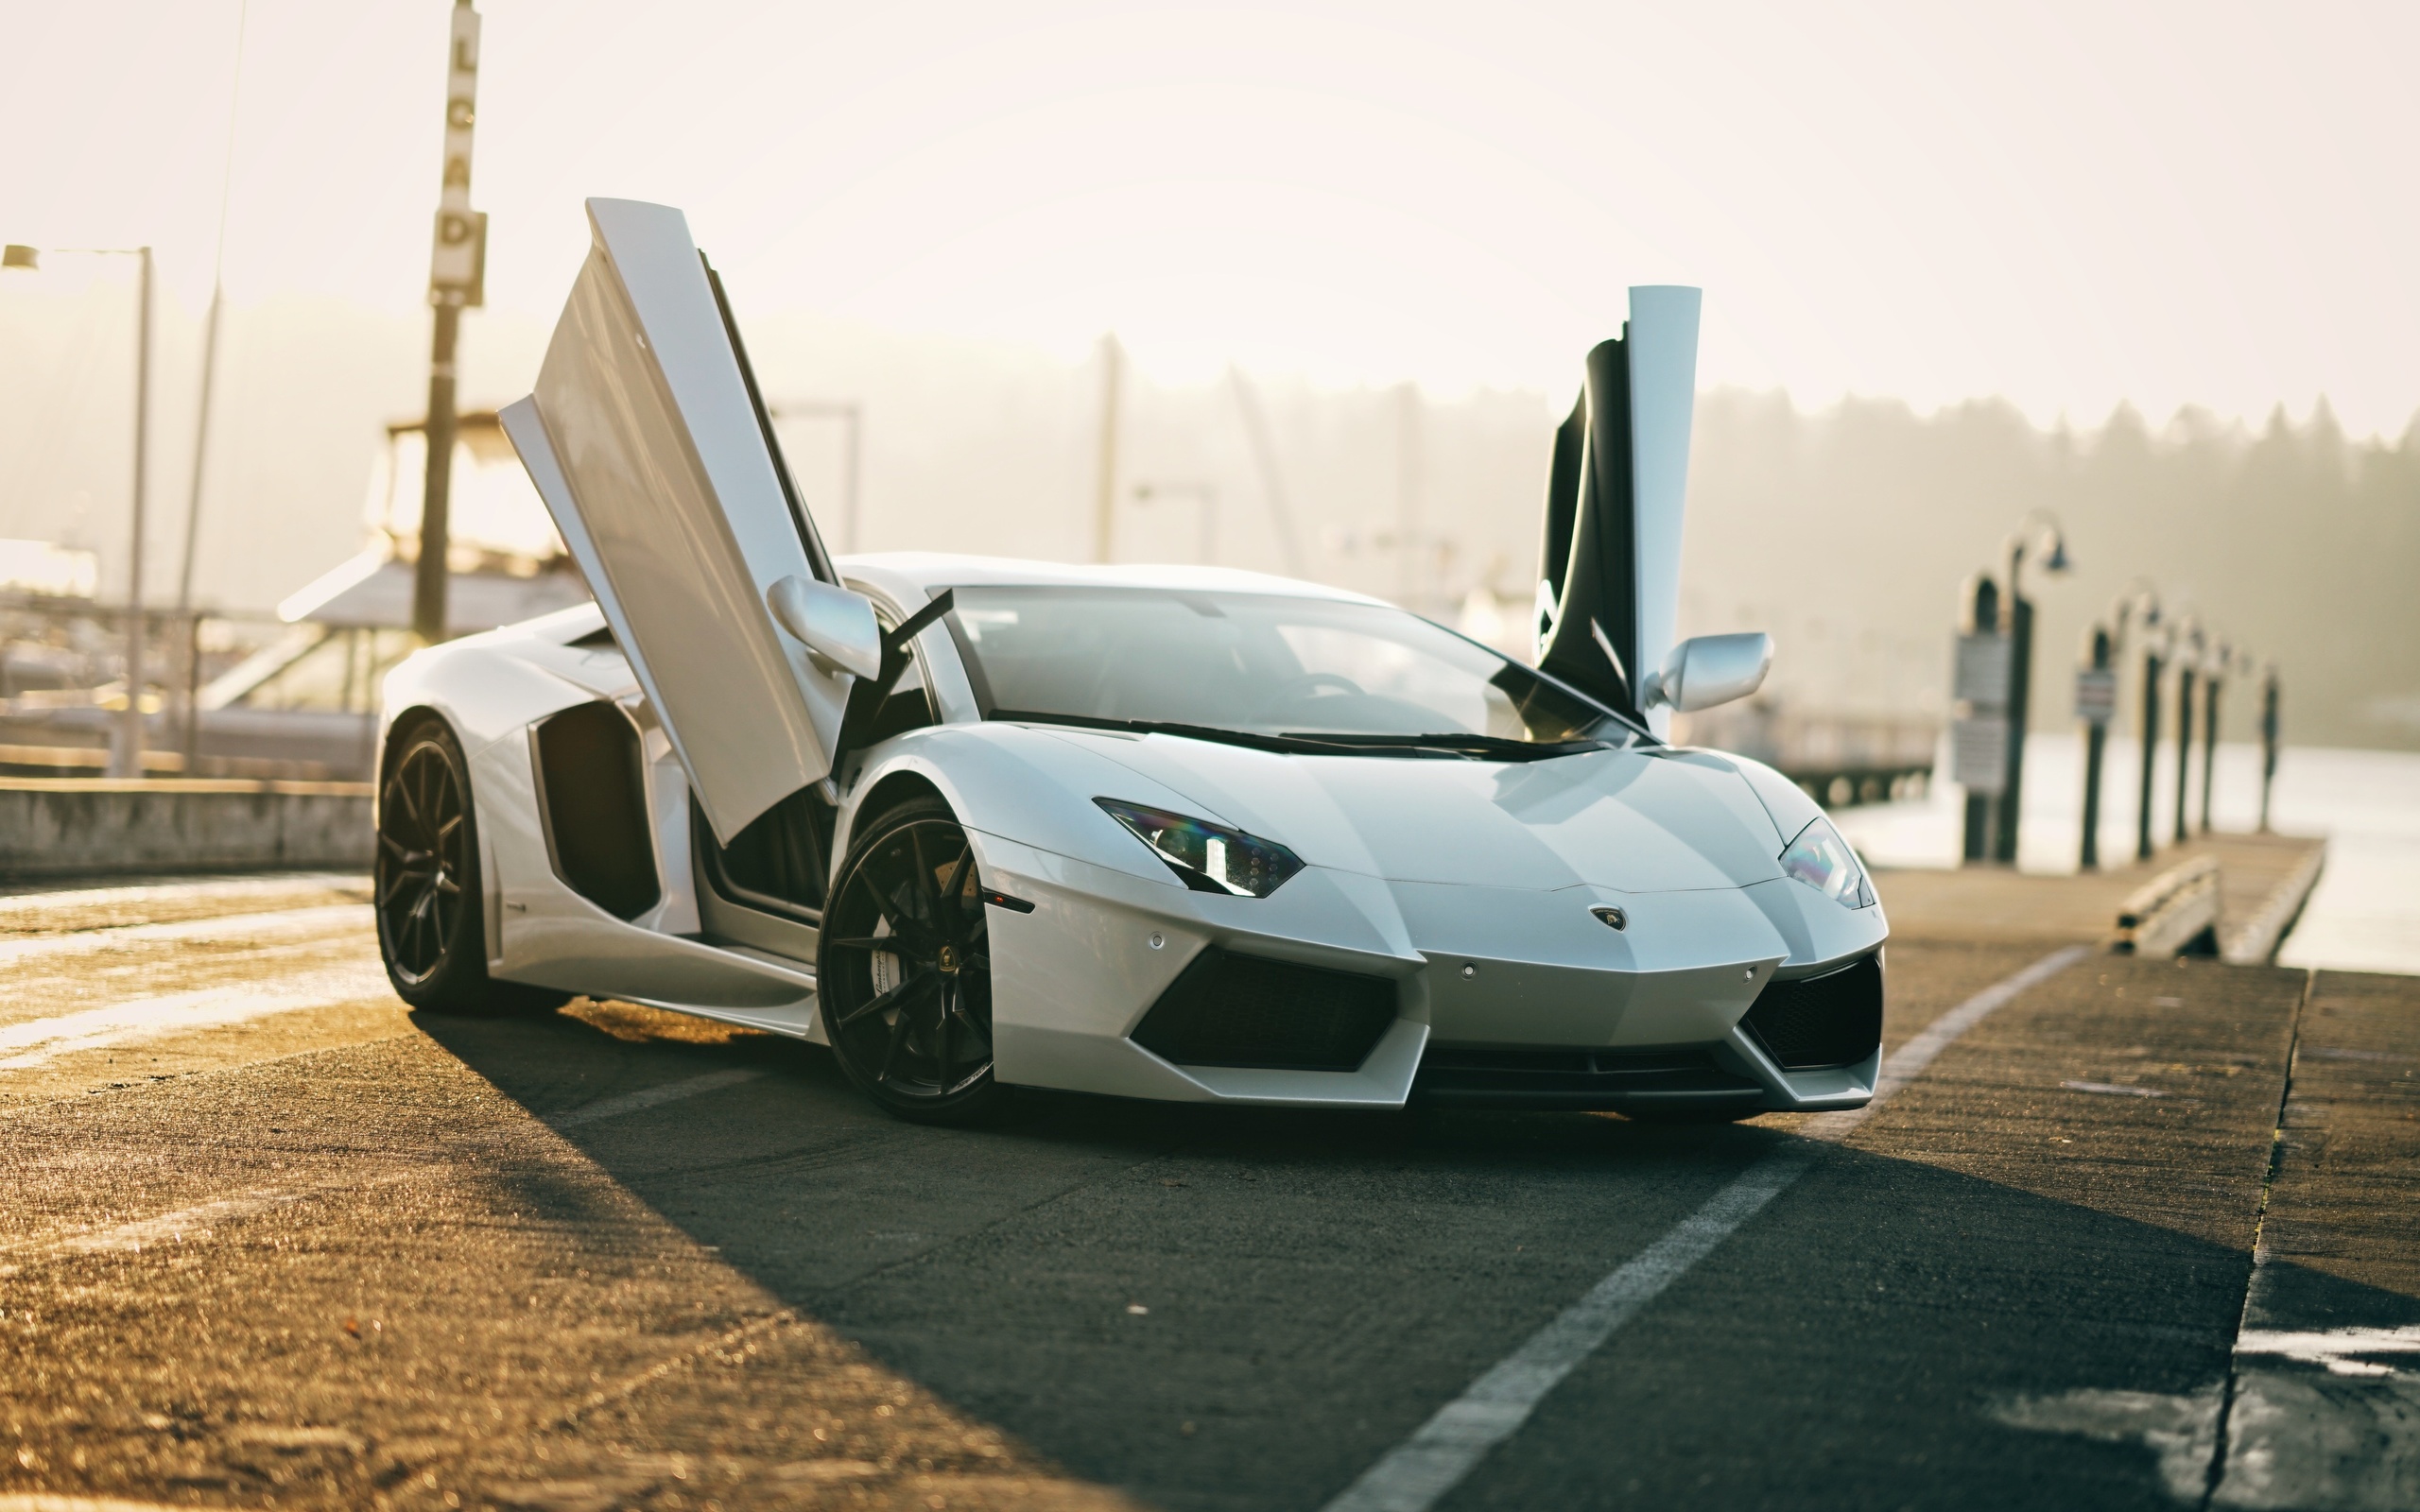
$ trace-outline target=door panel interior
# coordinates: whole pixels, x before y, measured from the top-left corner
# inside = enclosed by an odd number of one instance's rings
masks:
[[[749,825],[725,847],[705,837],[701,850],[714,889],[731,902],[808,923],[819,923],[824,902],[837,814],[819,787],[809,787],[786,798]]]

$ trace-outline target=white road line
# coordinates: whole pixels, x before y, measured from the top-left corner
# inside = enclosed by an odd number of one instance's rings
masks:
[[[1945,1049],[1992,1012],[2092,953],[2090,946],[2077,945],[2059,950],[1981,991],[1940,1016],[1884,1060],[1873,1100],[1863,1108],[1817,1115],[1809,1119],[1803,1131],[1812,1138],[1838,1140],[1861,1124],[1877,1107],[1926,1070]]]
[[[1544,1397],[1634,1314],[1793,1183],[1814,1161],[1812,1145],[1792,1143],[1760,1159],[1687,1217],[1606,1278],[1477,1381],[1326,1505],[1324,1512],[1426,1512],[1467,1476],[1489,1452],[1523,1425]],[[1962,1033],[2016,996],[2088,954],[2087,946],[2063,948],[1952,1008],[1884,1060],[1873,1101],[1864,1108],[1811,1116],[1803,1128],[1810,1141],[1837,1141],[1858,1126],[1881,1102],[1909,1083]]]
[[[0,968],[121,949],[137,944],[222,939],[234,943],[274,940],[313,934],[334,934],[351,928],[367,933],[373,925],[372,909],[366,903],[341,903],[245,915],[216,916],[167,923],[99,928],[67,934],[0,941]]]
[[[58,1259],[103,1253],[141,1253],[144,1249],[205,1238],[217,1224],[233,1222],[334,1191],[352,1190],[405,1178],[408,1173],[394,1173],[366,1180],[349,1177],[310,1184],[276,1186],[211,1200],[160,1215],[117,1226],[0,1246],[0,1254],[15,1259]],[[704,1074],[583,1105],[548,1120],[558,1129],[593,1123],[758,1079],[766,1074],[757,1070],[734,1068]]]
[[[92,1497],[42,1493],[0,1494],[0,1512],[182,1512],[169,1504],[103,1497]]]
[[[392,989],[380,964],[371,960],[285,976],[269,987],[237,984],[131,1001],[0,1027],[0,1071],[34,1068],[72,1053],[203,1028],[221,1027],[280,1013],[392,997]]]
[[[2062,1089],[2095,1094],[2131,1096],[2141,1098],[2163,1098],[2169,1095],[2167,1091],[2136,1086],[2068,1079],[2059,1082]]]
[[[316,1189],[274,1188],[210,1201],[147,1219],[131,1222],[107,1229],[69,1235],[16,1251],[49,1258],[112,1252],[140,1253],[144,1248],[206,1236],[216,1224],[247,1218],[314,1194]]]
[[[560,1130],[622,1115],[757,1079],[765,1074],[758,1070],[732,1069],[708,1073],[626,1094],[594,1101],[545,1120]]]
[[[164,1246],[196,1242],[211,1237],[216,1226],[247,1219],[291,1204],[328,1194],[364,1192],[407,1179],[416,1172],[403,1169],[370,1176],[347,1175],[316,1181],[269,1187],[199,1203],[177,1211],[96,1230],[70,1231],[0,1246],[0,1255],[15,1260],[51,1260],[108,1253],[136,1254]],[[0,1276],[14,1272],[16,1265],[0,1266]]]

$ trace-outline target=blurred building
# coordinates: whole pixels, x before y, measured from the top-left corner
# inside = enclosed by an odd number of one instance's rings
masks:
[[[334,779],[366,777],[373,765],[378,688],[386,673],[416,646],[409,627],[427,454],[420,421],[390,423],[363,498],[363,547],[281,602],[273,618],[156,616],[147,661],[173,687],[147,686],[147,774]],[[8,642],[0,653],[0,772],[96,775],[105,765],[109,720],[125,707],[122,610],[95,603],[94,557],[38,541],[0,541],[0,613],[7,616]],[[460,416],[451,485],[448,624],[453,635],[473,633],[580,603],[590,597],[493,411]]]

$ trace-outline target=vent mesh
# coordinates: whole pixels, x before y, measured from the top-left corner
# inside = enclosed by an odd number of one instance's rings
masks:
[[[1870,955],[1843,969],[1818,977],[1770,981],[1745,1017],[1746,1025],[1777,1064],[1791,1072],[1857,1065],[1876,1052],[1881,1041],[1884,996],[1883,971],[1878,957]]]
[[[1351,1072],[1358,1069],[1396,1016],[1396,988],[1393,981],[1231,954],[1213,946],[1204,950],[1168,988],[1132,1033],[1132,1040],[1164,1058],[1182,1065]]]

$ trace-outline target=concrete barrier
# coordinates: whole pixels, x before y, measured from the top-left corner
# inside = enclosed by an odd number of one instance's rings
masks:
[[[0,779],[0,880],[112,874],[301,868],[366,868],[373,856],[371,783],[221,780],[153,781]]]
[[[2204,854],[2190,858],[2163,872],[2132,894],[2121,906],[2118,919],[2114,947],[2117,953],[2169,955],[2194,950],[2205,938],[2214,944],[2221,905],[2220,865],[2215,856]]]

